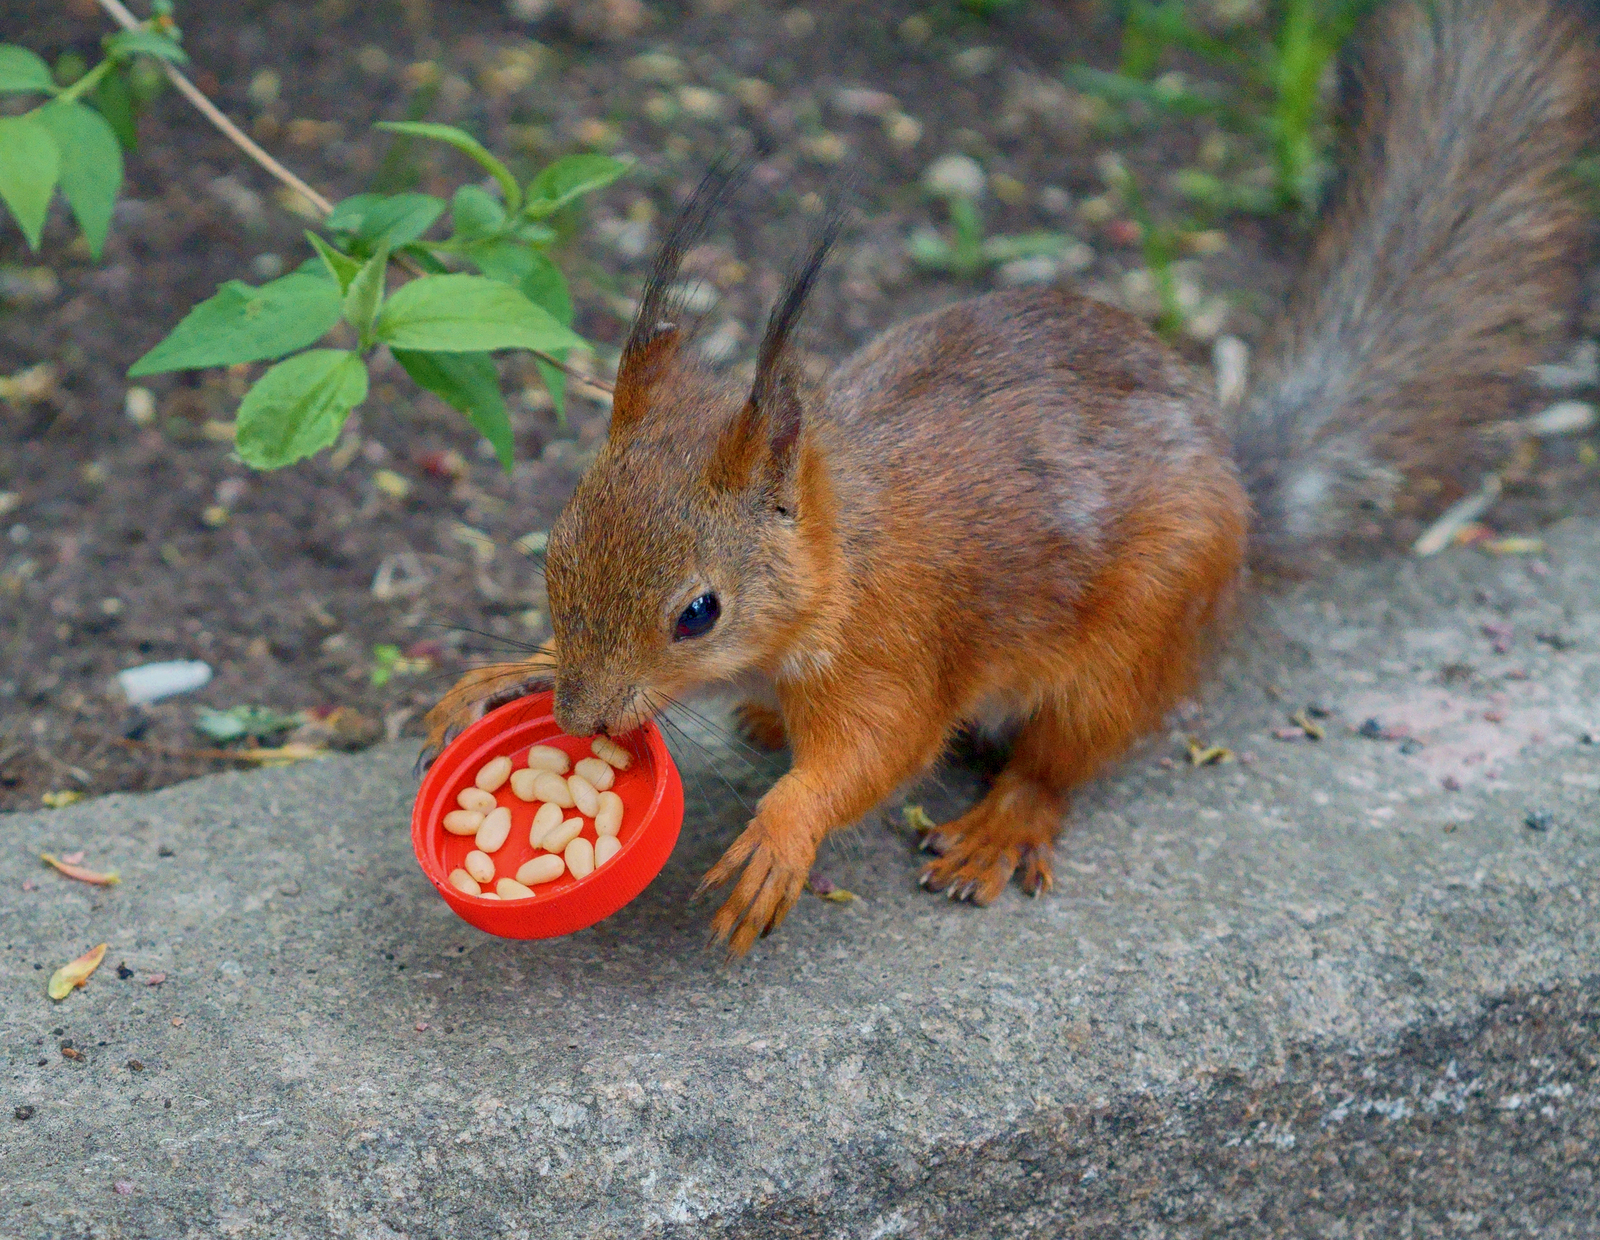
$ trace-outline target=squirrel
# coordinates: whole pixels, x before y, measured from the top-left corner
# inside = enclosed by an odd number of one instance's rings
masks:
[[[1009,759],[974,809],[926,833],[923,887],[986,905],[1016,876],[1030,895],[1047,891],[1071,792],[1158,724],[1200,680],[1205,651],[1253,567],[1307,564],[1354,535],[1409,474],[1448,464],[1465,430],[1504,417],[1517,378],[1573,293],[1585,220],[1564,179],[1595,121],[1599,78],[1589,26],[1551,0],[1399,0],[1380,12],[1366,42],[1352,164],[1250,391],[1225,419],[1206,379],[1134,317],[1060,288],[998,292],[950,305],[886,331],[819,381],[803,373],[790,339],[838,227],[826,228],[771,312],[748,389],[695,364],[668,295],[684,253],[726,195],[730,178],[712,174],[677,220],[657,256],[620,361],[608,436],[549,535],[545,568],[553,641],[530,660],[485,666],[465,676],[428,715],[431,753],[488,706],[554,683],[555,719],[571,735],[626,734],[681,697],[709,687],[760,687],[738,712],[754,740],[792,748],[792,764],[699,888],[734,887],[712,919],[713,938],[738,955],[778,926],[804,890],[821,839],[858,819],[936,761],[960,728],[996,725],[1011,735]]]

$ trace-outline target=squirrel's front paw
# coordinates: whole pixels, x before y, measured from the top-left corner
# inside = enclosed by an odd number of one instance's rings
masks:
[[[752,822],[704,878],[695,895],[726,884],[743,868],[738,884],[712,919],[713,941],[725,943],[731,955],[744,955],[759,937],[765,937],[781,923],[802,893],[815,860],[815,844],[801,831],[774,829],[759,818]]]
[[[426,715],[427,740],[418,761],[419,768],[426,767],[454,737],[489,710],[536,691],[553,676],[554,656],[542,652],[531,661],[520,663],[497,663],[478,668],[465,674]]]

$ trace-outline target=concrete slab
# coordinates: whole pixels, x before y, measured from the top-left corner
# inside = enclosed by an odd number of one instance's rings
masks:
[[[1191,770],[1177,736],[1161,738],[1083,796],[1059,853],[1057,894],[973,911],[917,890],[912,834],[876,817],[829,847],[819,868],[861,902],[803,901],[778,935],[732,966],[702,951],[708,909],[687,907],[693,884],[734,834],[763,781],[707,733],[684,755],[693,807],[680,846],[656,885],[610,921],[563,942],[495,942],[457,921],[423,881],[408,850],[409,747],[401,745],[281,771],[232,775],[5,821],[0,860],[4,1109],[0,1117],[0,1235],[20,1237],[1190,1236],[1594,1236],[1600,1075],[1600,746],[1582,740],[1600,729],[1600,530],[1568,522],[1540,558],[1469,554],[1351,567],[1259,602],[1188,731],[1252,759]],[[111,951],[88,987],[55,1006],[44,995],[49,970],[101,940]],[[125,881],[104,891],[42,870],[37,853],[78,849]],[[949,770],[912,795],[938,816],[971,795],[968,776]],[[1328,709],[1323,741],[1272,739],[1297,706]]]

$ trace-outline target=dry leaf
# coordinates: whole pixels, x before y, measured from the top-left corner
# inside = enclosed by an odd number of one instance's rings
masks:
[[[82,956],[57,970],[50,979],[48,993],[53,1000],[60,1001],[66,998],[73,989],[84,986],[88,978],[100,965],[106,953],[108,945],[103,943]]]
[[[92,884],[108,886],[117,884],[121,881],[118,872],[100,873],[71,864],[48,853],[42,853],[41,859],[68,877]]]
[[[1192,766],[1196,767],[1232,762],[1234,758],[1233,752],[1224,746],[1216,745],[1202,747],[1197,740],[1190,738],[1187,746],[1188,758]]]
[[[834,903],[849,903],[862,899],[854,893],[842,888],[832,888],[826,892],[817,892],[820,898]]]
[[[903,807],[902,813],[903,821],[910,827],[922,834],[935,829],[937,825],[927,814],[921,805],[909,804]]]
[[[1321,740],[1325,738],[1325,729],[1319,724],[1312,720],[1306,710],[1302,709],[1294,714],[1291,718],[1293,723],[1303,730],[1305,735],[1314,740]]]

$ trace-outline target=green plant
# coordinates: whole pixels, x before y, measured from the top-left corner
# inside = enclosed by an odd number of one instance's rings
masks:
[[[125,73],[133,58],[157,58],[169,79],[242,149],[324,215],[323,233],[305,233],[314,255],[294,271],[259,287],[232,280],[189,312],[167,337],[132,365],[130,376],[266,361],[274,362],[244,395],[236,419],[236,450],[247,465],[276,469],[331,446],[368,390],[367,354],[384,345],[413,380],[460,411],[491,444],[508,472],[512,464],[512,431],[491,353],[507,348],[531,351],[558,412],[564,419],[565,357],[586,342],[571,329],[573,310],[565,277],[545,252],[556,238],[552,217],[627,172],[627,164],[602,155],[573,155],[549,165],[524,185],[503,162],[460,128],[414,120],[377,126],[402,137],[445,143],[478,165],[497,192],[477,184],[462,184],[449,202],[421,193],[361,194],[332,205],[236,130],[175,67],[186,60],[169,3],[158,0],[152,20],[139,23],[115,0],[98,0],[126,29],[105,40],[106,57],[64,88],[41,59],[23,47],[0,45],[0,91],[45,95],[45,102],[21,116],[0,118],[0,196],[36,251],[51,198],[59,185],[96,257],[103,246],[122,177],[121,152],[110,112],[93,110],[79,100]],[[312,347],[343,322],[355,339],[355,348]],[[428,236],[448,211],[449,236]],[[394,269],[410,277],[390,290]]]
[[[1271,190],[1237,185],[1214,175],[1186,169],[1178,178],[1178,188],[1212,210],[1296,210],[1306,219],[1314,215],[1330,170],[1327,154],[1332,135],[1324,104],[1325,83],[1336,55],[1377,0],[1277,0],[1267,23],[1212,35],[1194,23],[1187,0],[1123,0],[1121,62],[1115,74],[1076,65],[1067,70],[1067,82],[1122,109],[1137,104],[1155,114],[1208,119],[1267,147],[1274,178]],[[1220,83],[1192,82],[1178,72],[1158,73],[1173,51],[1184,51],[1232,73],[1237,85],[1231,89]]]
[[[951,226],[948,237],[928,228],[916,231],[906,245],[913,260],[927,269],[941,271],[968,279],[994,265],[1031,257],[1062,258],[1083,247],[1069,234],[1043,231],[1024,234],[986,236],[977,200],[983,189],[983,173],[976,163],[963,156],[952,156],[934,165],[925,177],[925,184],[932,197],[944,201]]]

